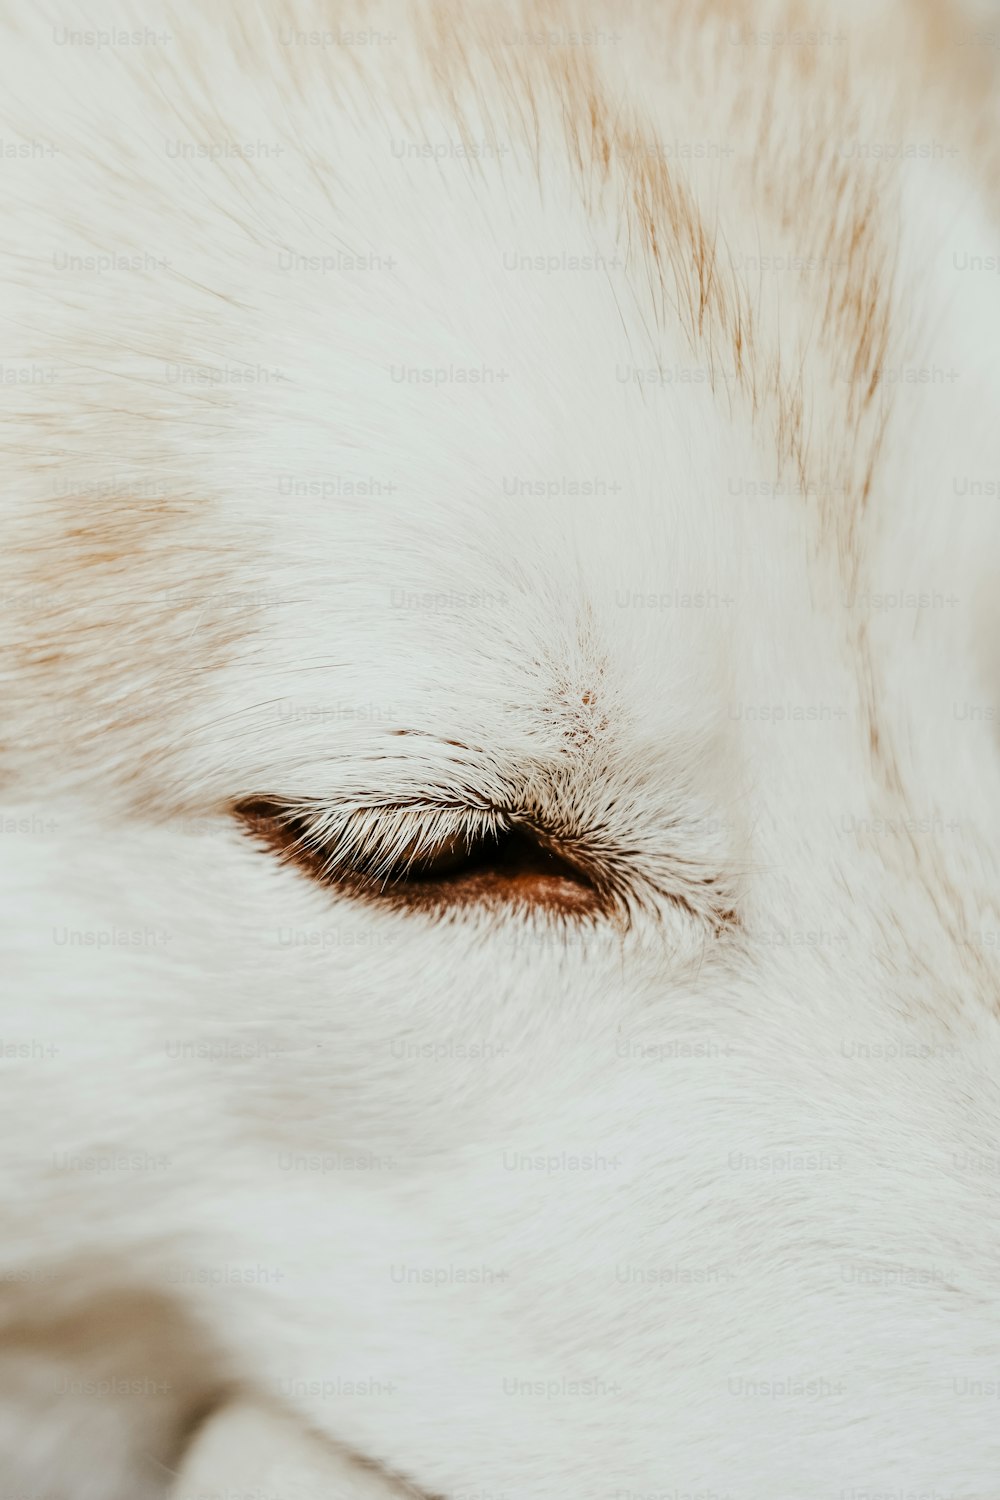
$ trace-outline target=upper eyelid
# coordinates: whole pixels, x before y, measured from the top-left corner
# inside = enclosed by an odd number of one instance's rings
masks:
[[[512,826],[509,816],[495,809],[476,808],[454,803],[406,802],[330,808],[308,803],[289,804],[283,811],[287,821],[301,827],[304,846],[323,858],[327,873],[334,876],[338,870],[364,868],[377,878],[399,866],[416,862],[449,838],[463,837],[470,843],[503,833]]]

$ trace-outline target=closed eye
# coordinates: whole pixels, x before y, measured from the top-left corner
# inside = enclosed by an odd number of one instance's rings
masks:
[[[598,889],[589,874],[551,846],[542,833],[496,810],[414,804],[375,806],[333,811],[305,804],[256,799],[240,804],[236,811],[251,833],[274,852],[315,879],[349,895],[382,901],[396,906],[438,911],[460,905],[501,903],[570,915],[594,915],[604,906]]]

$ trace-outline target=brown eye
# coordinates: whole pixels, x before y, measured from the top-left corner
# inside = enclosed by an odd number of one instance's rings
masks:
[[[362,815],[369,820],[365,838],[359,840],[348,819],[339,838],[331,841],[300,811],[272,801],[255,800],[236,809],[249,830],[271,850],[319,881],[346,894],[413,908],[438,909],[474,903],[518,905],[568,914],[594,913],[600,905],[597,891],[588,876],[546,845],[535,833],[517,826],[456,830],[427,837],[416,831],[401,840],[393,818],[401,815],[398,809],[365,809]],[[407,808],[404,815],[412,822],[416,814]]]

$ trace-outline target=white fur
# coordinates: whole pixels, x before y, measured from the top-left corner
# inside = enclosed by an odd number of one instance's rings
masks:
[[[1000,1474],[998,866],[1000,807],[994,602],[999,497],[960,495],[958,479],[1000,481],[1000,277],[956,270],[961,257],[1000,254],[985,50],[926,59],[916,10],[806,7],[795,24],[848,30],[825,49],[735,45],[726,17],[638,5],[554,22],[623,33],[592,47],[506,45],[498,33],[551,23],[493,6],[484,21],[389,5],[343,15],[234,7],[153,18],[121,0],[88,20],[76,7],[37,5],[3,45],[3,138],[49,140],[56,154],[5,163],[4,361],[57,372],[5,390],[3,948],[2,1454],[16,1489],[79,1500],[158,1494],[195,1419],[236,1387],[445,1500],[719,1495],[764,1500],[867,1493],[984,1496]],[[307,802],[334,829],[361,810],[424,801],[519,808],[613,848],[631,895],[626,923],[463,909],[441,919],[359,903],[276,861],[230,815],[241,798]],[[642,166],[615,159],[602,180],[579,68],[592,68],[610,119],[662,142],[730,141],[733,156],[665,157],[716,250],[718,301],[699,323],[689,252],[664,207],[655,247],[639,233]],[[854,407],[852,312],[826,322],[831,283],[846,297],[872,273],[887,321],[876,400]],[[867,202],[866,259],[846,275],[748,270],[748,256],[820,255]],[[835,157],[841,139],[958,142],[953,158],[840,164],[846,198],[804,159]],[[161,27],[172,39],[136,48],[56,45],[51,27]],[[243,163],[170,155],[174,141],[282,144],[283,154]],[[282,46],[285,25],[396,33],[369,46]],[[175,366],[279,370],[284,378],[197,386],[173,377]],[[116,273],[63,270],[61,256],[113,252],[169,262]],[[503,254],[603,256],[600,270],[509,271]],[[462,367],[507,372],[482,384],[398,381],[393,369]],[[469,161],[396,155],[392,142],[506,145]],[[368,270],[287,272],[279,254],[376,256]],[[509,494],[513,479],[599,482],[597,494]],[[751,315],[743,379],[725,341],[734,308]],[[798,461],[783,445],[795,395],[802,401]],[[64,1157],[129,1155],[115,1170],[64,1165]],[[791,24],[777,2],[754,15],[760,31]],[[81,1382],[133,1380],[120,1401]],[[659,364],[672,384],[617,378]]]

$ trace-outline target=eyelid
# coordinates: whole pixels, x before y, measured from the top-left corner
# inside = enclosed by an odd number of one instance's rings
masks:
[[[412,867],[447,843],[459,840],[469,845],[497,836],[508,829],[509,821],[497,811],[451,805],[417,804],[372,806],[351,810],[336,809],[309,818],[310,839],[326,853],[331,875],[342,869],[360,872],[377,881],[386,879],[391,872]]]
[[[715,935],[741,926],[732,884],[715,873],[675,861],[665,872],[642,860],[633,849],[617,849],[592,836],[588,843],[545,828],[525,812],[432,799],[425,800],[336,804],[321,799],[246,798],[232,809],[248,829],[274,853],[322,884],[360,895],[377,895],[415,902],[432,871],[420,868],[449,853],[448,845],[464,845],[469,856],[488,854],[491,841],[496,843],[494,895],[499,895],[502,875],[508,902],[516,897],[511,873],[555,876],[589,893],[556,903],[562,911],[593,916],[599,912],[627,926],[638,912],[654,913],[668,904]],[[439,890],[437,908],[444,910],[450,898]],[[481,878],[477,890],[481,900],[485,887]],[[533,900],[544,905],[537,888]],[[525,863],[525,844],[532,853]]]
[[[401,803],[329,807],[311,802],[279,804],[258,800],[237,809],[251,827],[272,836],[282,831],[285,850],[312,861],[317,874],[330,881],[352,873],[377,884],[385,882],[395,871],[410,869],[450,841],[461,840],[470,845],[502,835],[512,826],[509,817],[499,810],[441,803]]]

